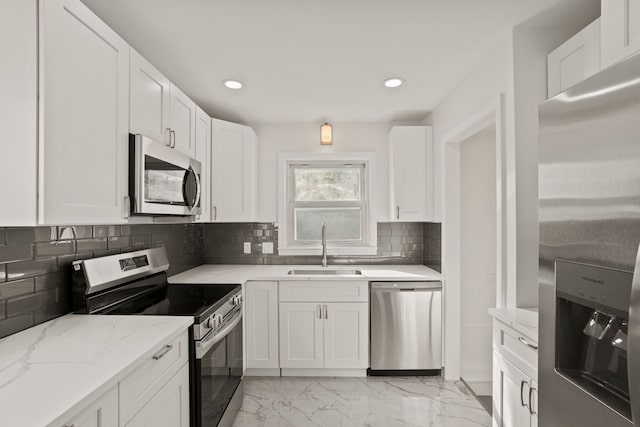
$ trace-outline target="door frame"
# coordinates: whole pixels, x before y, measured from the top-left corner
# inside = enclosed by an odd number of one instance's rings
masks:
[[[444,322],[445,327],[444,344],[444,352],[445,380],[460,380],[460,338],[461,334],[460,319],[460,298],[461,294],[460,271],[461,230],[460,221],[460,153],[461,143],[476,133],[490,125],[495,124],[496,136],[495,150],[496,156],[496,271],[496,307],[505,307],[507,298],[506,277],[507,184],[506,165],[505,96],[501,93],[497,98],[465,119],[444,134],[441,138],[444,176],[442,246],[443,270],[446,274]]]

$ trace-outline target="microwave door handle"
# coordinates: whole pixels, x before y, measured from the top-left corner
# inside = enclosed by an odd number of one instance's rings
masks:
[[[199,204],[201,199],[201,182],[199,174],[192,168],[194,167],[190,167],[190,169],[194,175],[196,180],[196,196],[194,200],[194,204],[191,207],[191,213],[194,213],[193,212]]]
[[[628,323],[628,354],[627,354],[629,389],[630,396],[632,417],[635,421],[633,426],[640,426],[640,342],[640,246],[636,256],[636,261],[633,274]]]

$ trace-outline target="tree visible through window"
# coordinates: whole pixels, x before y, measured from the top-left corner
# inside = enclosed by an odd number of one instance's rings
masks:
[[[290,239],[292,244],[316,243],[321,240],[322,223],[326,223],[327,241],[340,242],[346,245],[363,243],[366,212],[364,164],[319,164],[301,165],[290,165],[290,179],[289,210],[293,232]]]

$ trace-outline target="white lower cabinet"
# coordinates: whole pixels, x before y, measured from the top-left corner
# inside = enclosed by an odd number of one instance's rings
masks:
[[[119,427],[118,414],[118,386],[114,387],[89,405],[78,414],[68,421],[61,425],[64,427]]]
[[[534,424],[532,419],[533,415],[529,405],[535,403],[533,398],[535,381],[532,380],[525,374],[511,363],[498,354],[494,352],[494,386],[493,400],[494,398],[493,411],[494,427],[532,427],[537,426],[537,422]]]
[[[368,364],[368,303],[335,303],[285,302],[280,304],[280,368],[308,368],[345,369],[366,369]]]
[[[368,368],[369,316],[368,303],[326,303],[325,308],[324,331],[324,368],[359,369]]]
[[[323,368],[324,364],[323,343],[324,339],[323,332],[322,305],[318,303],[303,303],[288,302],[280,304],[280,368]]]
[[[537,350],[537,341],[536,337],[520,332],[514,328],[494,318],[493,367],[493,427],[537,427],[538,421]]]
[[[153,426],[154,427],[188,427],[190,422],[189,415],[189,367],[186,363],[163,387],[144,407],[140,412],[136,414],[126,426],[131,427]]]
[[[259,282],[248,282],[245,286],[246,292],[245,303],[246,347],[247,356],[246,361],[247,368],[268,369],[277,369],[279,365],[278,338],[278,282]]]

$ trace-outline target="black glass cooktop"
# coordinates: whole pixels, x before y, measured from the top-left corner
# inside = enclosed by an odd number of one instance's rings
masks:
[[[237,284],[166,284],[166,276],[161,275],[137,281],[85,299],[84,306],[79,312],[98,314],[124,314],[175,315],[194,316],[196,323],[207,317],[226,302],[230,297],[242,288]]]

